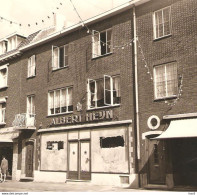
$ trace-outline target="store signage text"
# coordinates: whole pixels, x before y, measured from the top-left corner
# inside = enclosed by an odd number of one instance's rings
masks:
[[[67,116],[53,118],[50,125],[54,125],[67,124],[72,124],[84,122],[89,122],[103,120],[108,120],[113,118],[113,110],[108,110],[106,111],[90,112],[86,113],[86,115],[85,116],[81,115],[77,115]]]

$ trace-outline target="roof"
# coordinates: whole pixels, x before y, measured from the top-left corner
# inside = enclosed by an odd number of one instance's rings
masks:
[[[21,42],[17,48],[12,50],[0,55],[0,62],[2,62],[14,57],[18,56],[22,53],[19,51],[19,48],[24,47],[30,43],[40,31],[36,31],[38,32],[35,32],[27,37],[26,39]]]

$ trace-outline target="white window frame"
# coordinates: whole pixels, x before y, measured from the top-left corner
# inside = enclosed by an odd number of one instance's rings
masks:
[[[67,46],[69,51],[69,46],[68,44],[64,44],[66,45],[58,46],[52,45],[52,69],[54,70],[61,69],[69,66],[68,65],[68,64],[65,63],[65,56],[69,57],[68,52],[66,56],[65,50],[67,49],[65,49]],[[64,53],[63,55],[64,59],[63,63],[64,63],[63,67],[60,67],[60,59],[59,61],[60,55],[60,48],[64,47],[62,48],[64,48]],[[54,54],[55,56],[54,51],[56,48],[57,50],[57,66],[55,66],[55,61],[54,63],[55,58]]]
[[[31,115],[35,115],[35,95],[28,95],[27,98],[27,113]],[[30,98],[30,102],[29,100]],[[30,109],[30,113],[29,111]]]
[[[32,56],[28,58],[28,74],[27,72],[28,76],[27,75],[28,78],[36,76],[36,57],[37,56],[33,55]]]
[[[49,90],[48,93],[48,114],[49,116],[62,114],[71,113],[74,111],[72,110],[73,111],[68,111],[68,107],[69,97],[68,92],[71,87],[72,89],[72,97],[73,95],[73,88],[71,85],[70,87],[66,87],[53,90]],[[62,112],[61,110],[62,106],[61,108],[62,93],[62,90],[66,90],[66,112]],[[60,101],[59,99],[60,105],[60,111],[59,113],[55,113],[56,105],[56,101],[57,101],[55,97],[55,94],[58,92],[56,91],[60,91]],[[50,101],[51,103],[50,94],[52,91],[53,93],[53,104],[54,114],[51,114],[50,111],[51,107],[50,109]],[[72,107],[73,105],[73,98],[72,100]]]
[[[4,82],[5,82],[5,84],[1,86],[1,84],[0,84],[0,90],[1,88],[5,88],[8,87],[8,66],[9,64],[3,65],[3,66],[0,66],[0,72],[1,72],[1,70],[6,69],[6,75],[4,76],[4,79],[5,81]],[[0,79],[1,79],[1,76],[0,76]],[[1,83],[1,80],[0,80],[0,83]],[[0,73],[1,74],[1,73]],[[3,78],[3,77],[2,77]]]
[[[112,28],[109,28],[109,29],[99,32],[95,30],[92,31],[92,58],[95,58],[109,54],[113,52],[112,50],[113,46],[112,44],[113,42],[112,32]],[[111,41],[110,48],[111,48],[110,50],[112,51],[108,52],[107,51],[107,41],[108,31],[111,31]],[[105,43],[101,43],[101,33],[105,33],[106,35],[106,41]],[[104,54],[100,54],[102,53],[101,48],[101,44],[105,44],[106,48],[106,53]],[[98,34],[98,40],[95,40],[95,38]],[[96,43],[97,45],[97,51],[96,51],[95,47],[96,49]]]
[[[172,30],[172,26],[171,17],[172,19],[171,12],[171,6],[169,6],[158,10],[153,13],[153,29],[154,39],[157,39],[171,35]],[[157,32],[156,26],[158,26],[158,24],[156,22],[156,13],[159,13],[157,12],[162,12],[162,21],[163,27],[162,25],[163,29],[163,35],[161,36],[159,36],[157,38],[157,34],[156,30]],[[170,9],[169,12],[169,27],[170,31],[169,34],[164,34],[165,30],[164,29],[164,18],[163,13],[165,9]],[[159,28],[158,29],[159,31]]]
[[[121,105],[119,104],[114,103],[113,98],[113,90],[114,92],[113,87],[113,78],[117,77],[119,75],[114,76],[104,75],[103,81],[104,83],[104,89],[103,87],[104,93],[104,102],[105,106],[99,107],[97,107],[97,81],[101,79],[94,80],[92,79],[88,79],[87,86],[87,105],[88,109],[93,109],[100,108],[108,106],[112,106]],[[109,78],[110,80],[110,90],[111,102],[110,104],[106,103],[106,90],[110,91],[107,89],[106,88],[106,78]],[[91,93],[92,95],[90,88],[90,83],[93,82],[95,83],[95,92],[94,94],[96,99],[95,102],[95,107],[91,106]]]
[[[3,104],[6,104],[6,99],[7,98],[4,97],[0,98],[0,125],[2,125],[7,124],[5,122],[6,108],[7,107],[3,108],[2,109]]]
[[[154,67],[154,97],[156,100],[159,99],[163,99],[177,97],[177,95],[168,95],[168,88],[167,81],[168,83],[167,72],[167,66],[172,63],[168,63],[166,64],[159,65]],[[164,68],[165,74],[164,72],[165,76],[165,86],[166,92],[165,96],[161,97],[158,97],[157,92],[157,87],[156,83],[157,85],[156,76],[156,69],[158,66],[162,66],[166,67]],[[176,66],[177,77],[177,81],[178,83],[178,77],[177,64]],[[176,90],[178,93],[178,85],[177,83],[177,88]]]

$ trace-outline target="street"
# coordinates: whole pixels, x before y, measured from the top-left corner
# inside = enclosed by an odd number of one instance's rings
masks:
[[[100,186],[87,183],[71,183],[48,183],[28,182],[23,182],[11,181],[9,180],[3,183],[0,183],[0,192],[157,192],[152,190],[134,189],[129,189],[121,187],[107,186]]]

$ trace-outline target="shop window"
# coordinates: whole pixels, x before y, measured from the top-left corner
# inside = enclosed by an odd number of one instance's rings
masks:
[[[0,103],[0,124],[5,124],[5,119],[6,107],[6,103]]]
[[[176,97],[177,96],[178,88],[177,64],[173,63],[169,63],[167,64],[156,66],[154,68],[154,81],[155,97],[156,99],[172,97]]]
[[[69,88],[64,88],[51,91],[50,90],[48,98],[49,106],[48,111],[49,115],[52,115],[64,113],[68,113],[73,111],[73,97],[72,99],[73,93],[73,88],[71,87],[67,87]]]
[[[95,108],[107,106],[119,105],[121,101],[120,90],[120,76],[109,76],[105,75],[104,78],[105,79],[93,80],[89,79],[88,82],[88,108]]]
[[[68,66],[68,45],[65,45],[60,47],[54,46],[52,46],[52,66],[53,70],[54,70],[66,67]]]
[[[163,37],[164,37],[171,34],[171,7],[167,7],[165,8],[164,8],[160,10],[154,12],[153,15],[153,24],[154,26],[153,25],[154,31],[154,38],[157,39]]]
[[[8,73],[8,69],[7,65],[2,65],[4,66],[0,66],[0,88],[8,87],[7,86]]]
[[[124,140],[123,136],[118,136],[116,137],[100,137],[100,147],[103,148],[111,148],[120,147],[124,147]]]
[[[59,150],[64,149],[64,142],[62,141],[49,141],[48,140],[46,149],[51,150]]]
[[[93,58],[101,56],[112,52],[112,30],[110,29],[107,30],[102,32],[95,31],[95,30],[93,31],[92,40],[93,40],[92,43],[92,56]]]
[[[32,77],[36,75],[36,59],[34,54],[33,56],[31,56],[28,60],[28,77]]]

